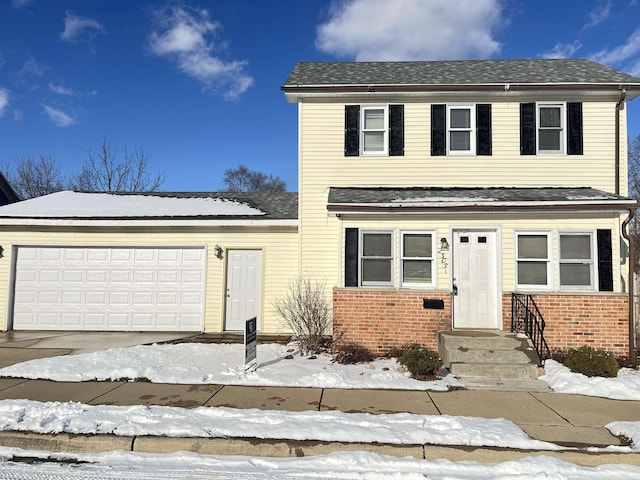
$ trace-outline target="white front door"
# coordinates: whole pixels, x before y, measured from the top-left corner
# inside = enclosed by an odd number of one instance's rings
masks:
[[[244,331],[246,320],[259,316],[261,292],[261,250],[228,250],[227,255],[228,260],[227,267],[227,289],[225,331]]]
[[[498,301],[497,252],[496,232],[492,230],[454,230],[453,235],[454,242],[453,249],[454,262],[453,269],[454,300],[453,305],[453,328],[476,328],[491,329],[500,328]]]

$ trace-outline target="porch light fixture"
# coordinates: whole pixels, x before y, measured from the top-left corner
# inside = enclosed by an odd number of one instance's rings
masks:
[[[442,237],[440,241],[441,245],[441,251],[448,251],[449,249],[449,244],[446,238],[444,237]]]
[[[223,250],[221,246],[217,244],[216,244],[214,248],[214,253],[217,258],[221,260],[223,259]]]

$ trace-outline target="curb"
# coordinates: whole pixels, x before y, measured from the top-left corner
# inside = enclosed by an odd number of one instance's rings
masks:
[[[1,431],[0,436],[0,445],[28,450],[49,451],[59,453],[100,453],[115,450],[161,454],[187,451],[208,455],[235,455],[269,457],[301,457],[327,454],[339,451],[364,451],[385,455],[400,457],[410,456],[415,458],[430,460],[446,459],[454,462],[471,461],[482,463],[496,463],[536,456],[546,456],[584,466],[596,466],[606,464],[625,464],[640,466],[640,453],[596,452],[581,450],[548,451],[544,450],[525,450],[490,447],[450,446],[436,445],[404,445],[369,443],[356,443],[240,438],[165,437],[157,436],[121,436],[101,434],[91,435],[83,435],[63,433],[55,434],[45,434],[15,431]]]

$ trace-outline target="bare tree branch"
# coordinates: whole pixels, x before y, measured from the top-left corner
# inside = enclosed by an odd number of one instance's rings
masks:
[[[99,147],[97,153],[90,150],[80,172],[73,177],[72,182],[73,188],[77,190],[111,192],[130,192],[157,191],[166,178],[160,173],[152,174],[149,170],[149,158],[142,149],[135,149],[131,155],[125,146],[121,156],[118,149],[105,139]]]
[[[245,165],[241,165],[234,169],[226,169],[223,181],[226,187],[226,191],[231,192],[282,192],[286,191],[286,183],[281,179],[272,175],[267,175],[261,172],[249,170]]]
[[[8,179],[14,189],[22,199],[29,199],[46,195],[66,189],[66,179],[61,175],[61,170],[52,156],[40,155],[38,159],[28,156],[18,159],[15,169],[6,166],[3,168]]]

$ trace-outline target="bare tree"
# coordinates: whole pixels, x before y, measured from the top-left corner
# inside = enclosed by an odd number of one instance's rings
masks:
[[[282,192],[286,191],[286,183],[278,177],[271,174],[267,175],[261,172],[249,170],[245,165],[241,165],[234,169],[229,169],[225,170],[224,183],[228,192]]]
[[[141,149],[135,149],[131,154],[125,147],[120,157],[117,148],[113,146],[105,139],[99,147],[97,152],[89,151],[88,156],[79,173],[72,178],[72,185],[75,190],[110,192],[128,192],[157,191],[164,181],[164,174],[160,173],[152,174],[149,170],[149,156]]]
[[[61,175],[61,170],[52,156],[40,155],[37,160],[30,156],[23,157],[18,160],[15,168],[5,167],[5,173],[11,185],[18,195],[23,199],[29,199],[46,195],[63,190],[67,187],[65,178]]]

